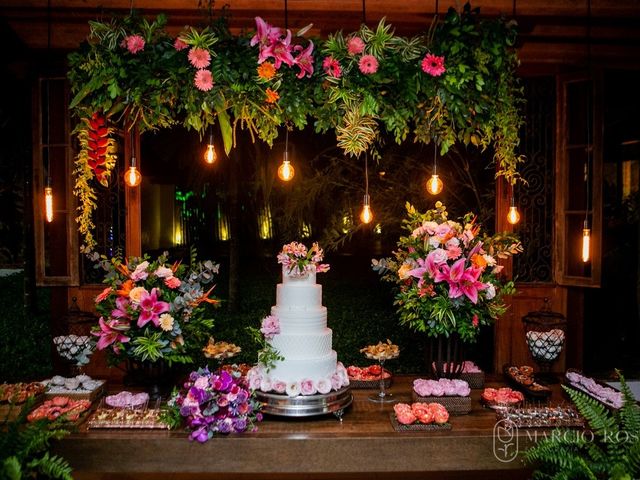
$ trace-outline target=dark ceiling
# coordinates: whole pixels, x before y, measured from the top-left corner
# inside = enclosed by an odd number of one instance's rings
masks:
[[[519,52],[523,65],[585,65],[587,38],[594,61],[601,61],[613,66],[640,66],[640,0],[479,0],[472,3],[472,7],[480,7],[482,15],[490,17],[501,15],[516,19],[520,29]],[[228,5],[231,29],[236,33],[254,28],[254,16],[261,16],[271,23],[285,26],[285,1],[289,28],[294,29],[313,23],[310,34],[322,36],[339,29],[350,31],[357,29],[363,19],[371,26],[384,16],[395,28],[397,33],[407,35],[424,32],[433,18],[436,8],[441,15],[451,6],[459,9],[461,2],[412,0],[230,0],[214,4],[214,15],[219,15],[222,5]],[[4,26],[11,30],[28,50],[46,49],[47,43],[47,31],[50,24],[52,48],[62,50],[74,50],[88,33],[88,20],[105,19],[113,15],[125,15],[133,8],[143,15],[153,16],[161,12],[168,13],[170,26],[176,33],[188,24],[196,26],[207,20],[208,11],[199,0],[107,0],[100,2],[81,0],[0,0],[0,17]]]

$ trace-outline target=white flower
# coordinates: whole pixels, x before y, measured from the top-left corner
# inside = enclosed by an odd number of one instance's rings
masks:
[[[460,242],[458,238],[457,237],[453,237],[447,241],[446,244],[447,247],[454,246],[456,247],[460,245]]]
[[[485,295],[486,299],[489,300],[493,299],[496,295],[496,291],[495,287],[492,283],[488,283],[486,284]]]
[[[168,278],[173,276],[173,272],[172,269],[164,266],[161,266],[157,268],[158,269],[154,272],[157,278]]]
[[[162,330],[165,331],[169,331],[173,330],[174,324],[174,319],[171,315],[167,313],[163,313],[159,318],[159,324]]]
[[[301,388],[299,382],[289,382],[287,385],[286,390],[286,394],[290,397],[295,397],[299,396],[301,392]]]
[[[435,265],[441,265],[447,262],[448,258],[448,254],[447,251],[441,248],[437,248],[428,254],[428,255],[431,259]]]
[[[260,388],[260,390],[264,392],[268,392],[273,389],[272,388],[272,382],[270,378],[271,377],[266,376],[261,379]]]
[[[435,236],[431,236],[430,238],[429,236],[429,245],[433,248],[438,248],[441,242],[440,241],[439,237]]]
[[[487,265],[492,267],[496,265],[496,261],[494,257],[490,255],[486,254],[484,254],[483,257],[487,264]]]
[[[438,223],[433,221],[427,221],[423,223],[423,227],[427,232],[429,235],[433,235],[436,231],[438,227]]]

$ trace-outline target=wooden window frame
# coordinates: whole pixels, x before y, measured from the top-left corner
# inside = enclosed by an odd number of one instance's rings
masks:
[[[584,72],[579,74],[561,75],[557,77],[556,142],[555,228],[554,277],[558,284],[567,286],[590,287],[600,287],[601,278],[602,218],[603,150],[603,107],[602,103],[603,81],[602,71],[594,71],[590,73]],[[569,251],[571,247],[565,234],[568,215],[579,211],[568,212],[567,204],[571,189],[569,183],[569,161],[567,140],[568,136],[568,117],[567,84],[591,81],[592,118],[591,159],[591,203],[589,212],[591,216],[591,234],[590,255],[591,269],[590,276],[582,276],[570,275],[567,271],[569,255],[577,255],[580,253]]]

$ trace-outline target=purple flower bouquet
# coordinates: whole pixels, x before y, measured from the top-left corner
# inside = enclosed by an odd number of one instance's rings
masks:
[[[191,431],[189,438],[203,443],[217,434],[241,433],[248,430],[253,431],[257,430],[256,422],[262,421],[261,404],[254,397],[248,386],[244,377],[233,375],[225,371],[212,373],[205,367],[191,373],[182,390],[172,396],[168,404],[170,408],[179,411],[180,416],[186,418],[187,427]]]

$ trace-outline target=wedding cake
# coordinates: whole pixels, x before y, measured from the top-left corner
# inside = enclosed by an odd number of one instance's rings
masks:
[[[322,263],[322,251],[316,243],[309,251],[304,245],[295,242],[284,246],[277,259],[282,265],[282,283],[278,284],[276,290],[276,305],[271,308],[271,315],[262,320],[261,332],[264,336],[264,349],[259,353],[259,364],[248,372],[248,379],[252,389],[282,394],[292,397],[300,395],[326,394],[333,390],[340,390],[349,384],[348,376],[345,368],[337,359],[337,354],[332,348],[332,330],[327,327],[327,309],[322,304],[322,286],[316,283],[316,273],[328,271],[328,265]]]

